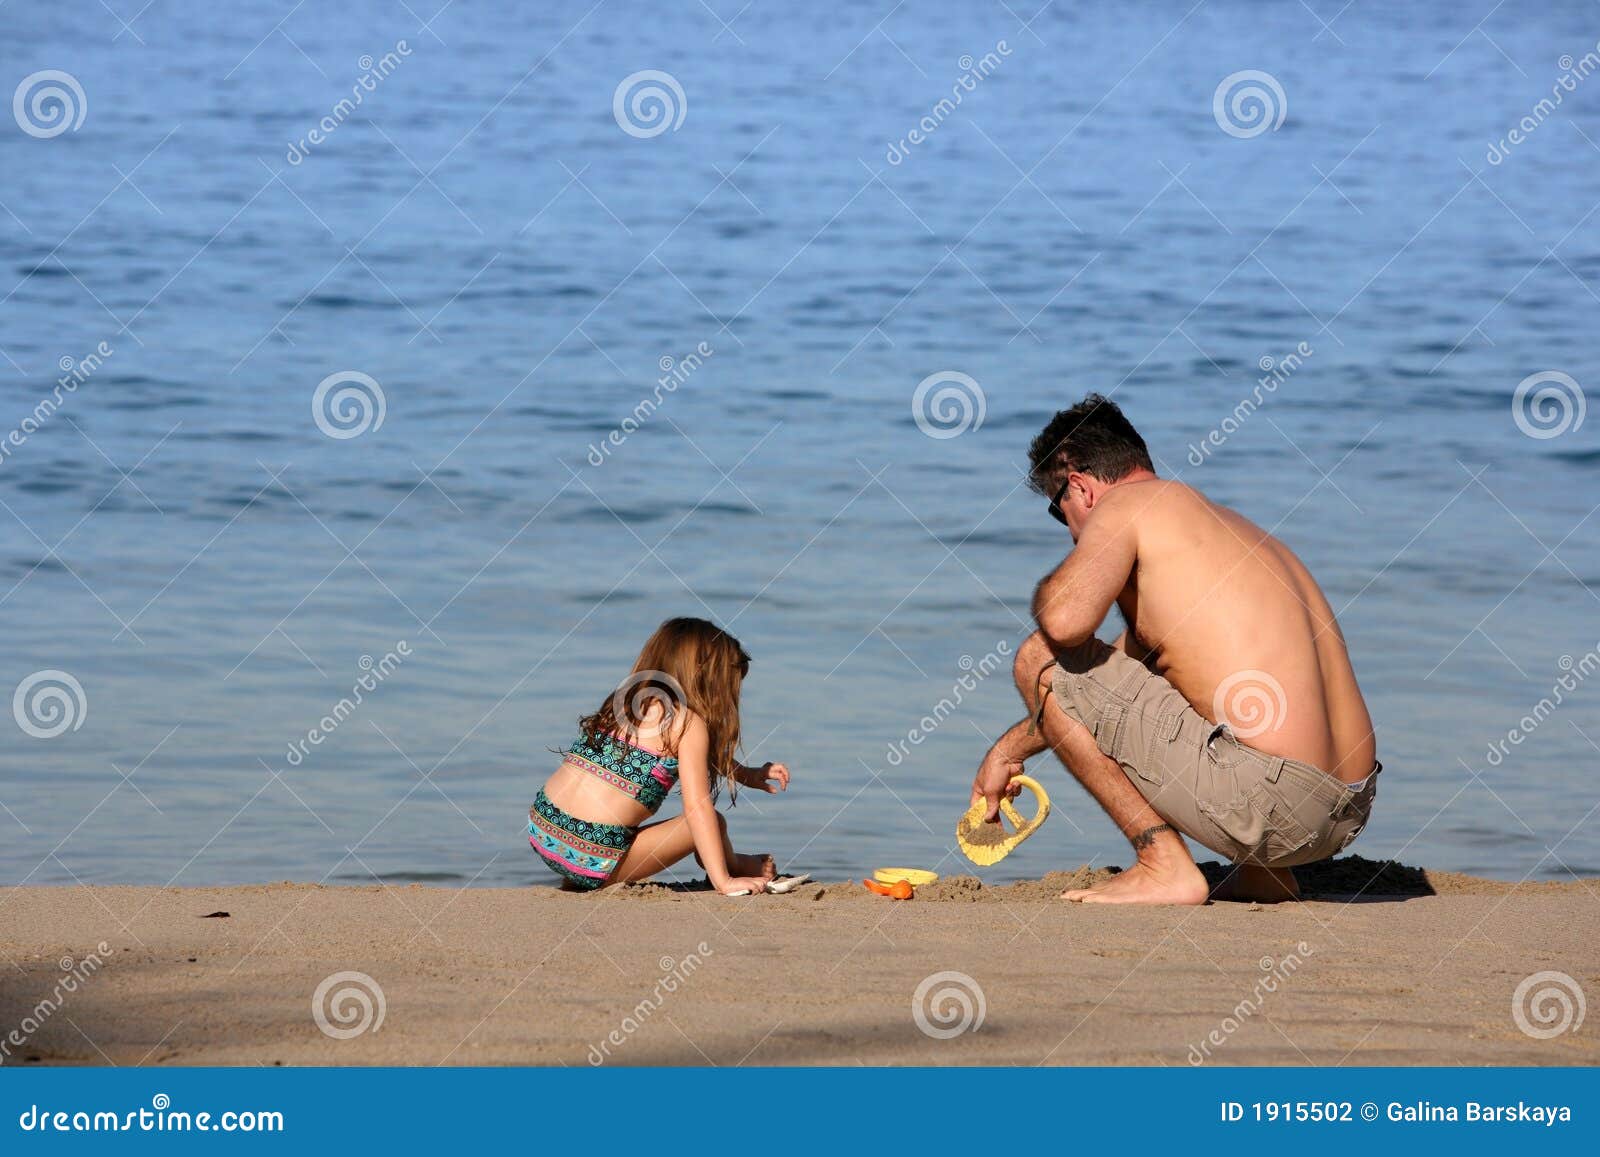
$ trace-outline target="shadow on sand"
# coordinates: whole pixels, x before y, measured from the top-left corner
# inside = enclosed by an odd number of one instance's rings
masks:
[[[1426,870],[1392,861],[1373,861],[1360,856],[1348,856],[1295,867],[1293,871],[1300,887],[1301,899],[1321,899],[1366,902],[1392,902],[1438,894]],[[1198,865],[1213,888],[1227,878],[1233,866],[1208,860]]]

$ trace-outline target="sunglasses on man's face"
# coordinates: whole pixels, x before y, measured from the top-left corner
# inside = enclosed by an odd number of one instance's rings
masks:
[[[1052,517],[1064,526],[1069,526],[1066,516],[1060,508],[1060,502],[1067,492],[1070,485],[1070,479],[1058,489],[1049,506],[1049,512]]]

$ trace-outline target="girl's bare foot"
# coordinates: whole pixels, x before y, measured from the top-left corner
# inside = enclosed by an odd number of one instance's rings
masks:
[[[1273,903],[1299,899],[1299,888],[1292,870],[1285,868],[1269,868],[1252,864],[1239,864],[1234,867],[1228,876],[1212,893],[1212,900]]]
[[[1060,895],[1063,900],[1087,903],[1115,903],[1196,905],[1206,903],[1208,888],[1205,880],[1176,831],[1167,825],[1160,825],[1132,838],[1139,859],[1133,867],[1092,888],[1067,890]]]
[[[728,870],[731,875],[739,877],[754,877],[770,880],[776,878],[777,872],[773,856],[765,853],[743,854],[734,853],[728,860]]]

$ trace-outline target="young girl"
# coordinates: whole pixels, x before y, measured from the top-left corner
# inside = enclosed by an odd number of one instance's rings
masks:
[[[788,788],[789,770],[778,762],[748,768],[734,758],[739,741],[739,694],[751,660],[737,640],[708,621],[678,617],[664,622],[645,644],[627,680],[592,713],[579,720],[579,735],[530,808],[530,846],[571,890],[586,891],[652,876],[693,852],[715,888],[725,895],[762,892],[777,873],[770,855],[734,853],[715,800],[721,781],[727,781],[731,800],[738,785],[774,793]],[[647,824],[676,783],[681,783],[684,810],[679,817]]]

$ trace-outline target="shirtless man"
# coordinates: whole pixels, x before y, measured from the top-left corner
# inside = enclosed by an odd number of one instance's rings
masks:
[[[972,800],[986,799],[992,820],[1026,759],[1050,747],[1132,843],[1136,865],[1099,886],[1062,893],[1068,901],[1199,905],[1208,898],[1208,886],[1181,837],[1185,835],[1238,865],[1215,899],[1285,900],[1299,894],[1290,867],[1329,857],[1353,842],[1370,815],[1378,771],[1372,725],[1332,609],[1310,573],[1289,548],[1242,516],[1181,483],[1157,478],[1144,441],[1114,403],[1094,394],[1054,417],[1030,446],[1030,485],[1050,500],[1049,513],[1069,529],[1076,546],[1036,588],[1032,610],[1039,629],[1020,646],[1013,670],[1029,713],[989,750],[974,780]],[[1094,635],[1115,602],[1128,629],[1110,646]]]

